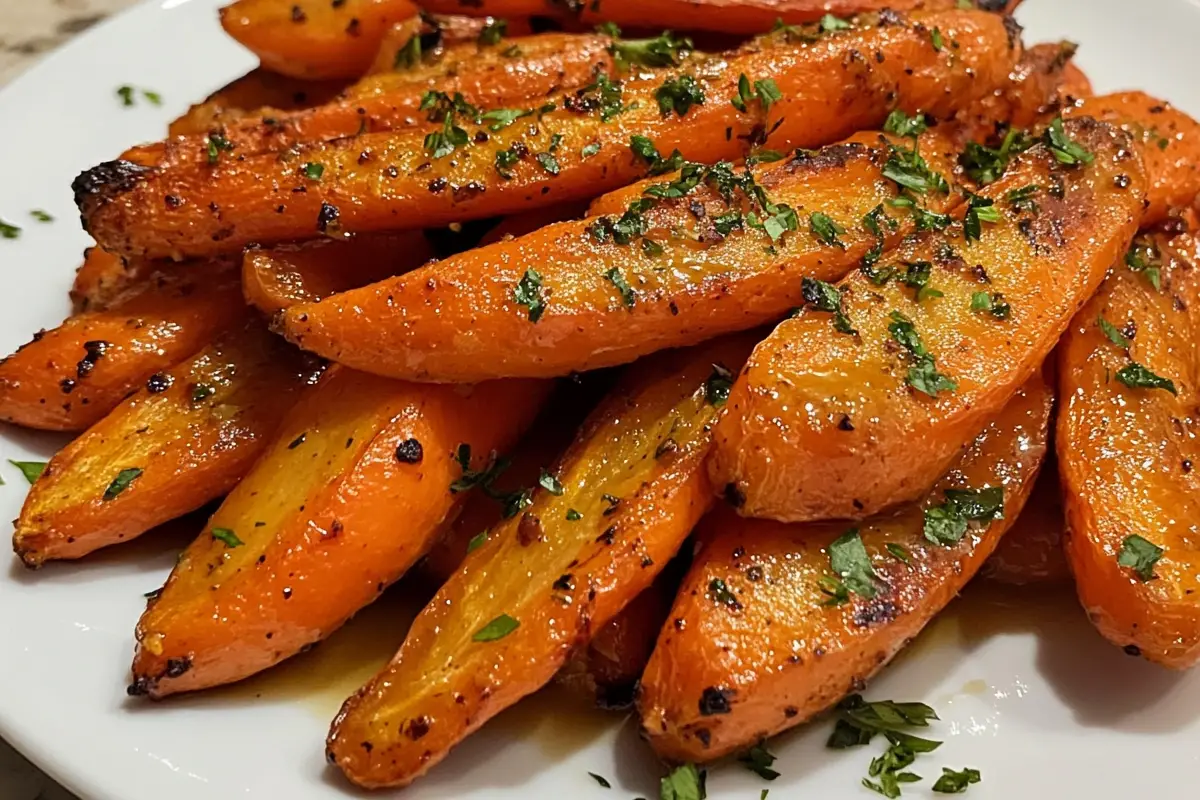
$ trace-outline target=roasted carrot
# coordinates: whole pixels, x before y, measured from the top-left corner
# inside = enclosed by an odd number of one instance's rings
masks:
[[[1163,233],[1139,238],[1127,258],[1118,262],[1098,293],[1074,319],[1060,349],[1060,383],[1063,405],[1058,417],[1056,445],[1061,469],[1068,527],[1066,550],[1082,605],[1103,636],[1128,652],[1173,669],[1193,666],[1200,657],[1200,574],[1193,544],[1200,522],[1200,475],[1192,467],[1200,457],[1196,411],[1200,398],[1200,366],[1195,345],[1200,338],[1200,249],[1193,230],[1173,238]]]
[[[221,24],[227,33],[258,56],[264,67],[281,74],[306,79],[354,78],[363,74],[371,64],[386,33],[395,22],[414,16],[418,9],[409,0],[264,0],[238,0],[221,10]]]
[[[215,164],[185,164],[156,169],[120,161],[103,164],[79,176],[73,187],[88,228],[101,244],[121,254],[196,254],[227,251],[249,244],[404,227],[433,226],[591,197],[644,175],[648,149],[631,150],[631,133],[649,137],[665,160],[678,148],[683,157],[705,163],[740,156],[752,142],[781,149],[816,146],[880,123],[895,106],[940,117],[1003,84],[1020,54],[1020,46],[999,16],[976,11],[952,11],[871,23],[826,33],[816,41],[795,43],[781,30],[738,52],[679,68],[634,75],[623,81],[598,80],[587,88],[546,97],[546,114],[536,105],[528,110],[536,124],[497,118],[476,127],[459,105],[448,100],[434,110],[438,122],[423,128],[300,147],[290,156],[238,156],[215,148]],[[223,213],[214,216],[208,204],[216,203]]]
[[[162,592],[139,621],[131,693],[159,697],[239,680],[269,667],[330,634],[401,575],[430,547],[443,521],[455,511],[465,494],[453,490],[470,470],[483,469],[489,451],[508,448],[535,416],[548,385],[532,382],[498,382],[471,387],[423,386],[386,380],[335,367],[291,411],[259,461],[225,501],[178,563]],[[461,444],[470,446],[464,467],[455,456]]]
[[[626,362],[661,348],[691,344],[719,334],[774,321],[802,302],[802,276],[836,281],[873,249],[894,244],[914,227],[907,213],[892,221],[884,206],[897,198],[901,185],[885,177],[914,152],[902,138],[863,132],[840,144],[746,172],[724,165],[695,173],[688,193],[667,189],[684,181],[678,175],[641,188],[655,206],[639,214],[642,238],[621,237],[615,226],[627,224],[616,214],[547,226],[526,236],[460,254],[404,276],[288,311],[285,334],[302,347],[372,372],[437,381],[472,381],[488,375],[554,376]],[[930,208],[945,212],[956,202],[943,175],[950,175],[957,154],[948,138],[931,129],[918,142],[930,180],[946,188],[927,191]],[[771,233],[740,222],[747,213],[766,215],[755,187],[769,194],[780,228]],[[823,218],[842,232],[835,235],[812,220]],[[654,195],[674,192],[682,196],[658,201]],[[465,336],[463,319],[472,320]]]
[[[1169,209],[1189,206],[1200,192],[1200,123],[1170,104],[1139,91],[1133,91],[1085,98],[1064,110],[1064,116],[1090,116],[1116,126],[1129,133],[1135,142],[1139,143],[1149,182],[1147,189],[1148,206],[1143,216],[1143,227],[1163,221]]]
[[[241,301],[237,271],[228,263],[202,262],[156,274],[109,308],[81,313],[67,319],[57,328],[35,334],[34,339],[0,363],[0,419],[28,427],[50,430],[84,430],[99,421],[152,375],[183,361],[247,318],[249,312]]]
[[[251,322],[245,329],[229,334],[184,363],[151,377],[144,387],[53,457],[30,491],[15,527],[13,546],[27,566],[36,567],[48,560],[79,558],[98,549],[132,539],[157,526],[196,509],[231,490],[248,471],[315,368],[311,362],[267,332],[260,322]]]
[[[346,89],[348,83],[343,80],[319,81],[304,80],[279,74],[263,68],[257,68],[210,95],[202,102],[191,106],[188,111],[170,124],[168,131],[171,136],[198,134],[207,136],[209,132],[218,131],[246,117],[276,116],[330,102]]]
[[[1100,283],[1109,265],[1124,251],[1140,220],[1147,179],[1130,136],[1104,123],[1084,118],[1051,126],[1040,141],[1009,166],[1003,178],[984,188],[962,220],[928,221],[943,230],[923,233],[835,286],[810,284],[809,307],[784,322],[759,346],[733,387],[727,412],[717,426],[710,475],[744,514],[794,522],[828,518],[858,519],[923,495],[987,420],[1042,363],[1072,317]],[[920,442],[920,458],[913,458],[913,442]]]
[[[434,257],[433,248],[420,230],[401,233],[364,236],[342,241],[327,240],[263,248],[248,248],[243,257],[242,287],[246,302],[269,315],[296,304],[314,302],[335,293],[359,287],[384,278],[406,272]]]
[[[712,496],[702,466],[726,371],[714,376],[714,362],[735,372],[755,338],[744,335],[684,351],[664,353],[633,366],[584,425],[577,440],[534,494],[530,506],[491,532],[416,619],[394,661],[348,700],[333,725],[327,744],[328,756],[354,783],[369,787],[406,785],[440,761],[452,747],[503,709],[550,681],[576,647],[589,639],[654,580],[710,504]]]
[[[1017,585],[1066,583],[1070,578],[1070,573],[1064,552],[1063,541],[1065,522],[1057,464],[1052,453],[1049,453],[1025,506],[996,549],[980,570],[980,577],[999,583]]]
[[[422,63],[441,61],[446,55],[445,49],[452,44],[477,43],[483,46],[500,48],[500,53],[510,49],[508,58],[517,59],[525,57],[520,44],[508,40],[513,36],[527,36],[531,31],[527,19],[499,19],[487,16],[475,17],[452,15],[423,14],[393,25],[385,35],[370,70],[370,74],[390,75]],[[363,78],[358,88],[375,82],[370,78]],[[413,36],[420,40],[414,44]],[[516,46],[517,52],[510,51]]]
[[[1052,392],[1038,373],[1017,393],[922,500],[895,513],[869,518],[854,529],[838,522],[791,524],[739,518],[727,508],[712,513],[697,529],[697,553],[644,674],[639,702],[644,735],[659,755],[673,761],[705,762],[755,745],[764,738],[808,720],[862,686],[928,623],[966,584],[995,547],[1024,504],[1047,446]]]
[[[158,265],[142,259],[126,259],[108,252],[99,246],[85,249],[83,263],[77,270],[69,295],[72,303],[74,313],[104,310],[127,294],[139,281],[147,277]]]

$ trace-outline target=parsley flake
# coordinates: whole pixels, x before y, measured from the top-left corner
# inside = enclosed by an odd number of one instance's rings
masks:
[[[634,306],[636,299],[635,293],[623,275],[619,267],[613,267],[605,273],[605,277],[616,287],[621,297],[624,304],[628,309]]]
[[[218,527],[212,529],[211,534],[214,540],[220,541],[224,543],[227,549],[235,548],[244,544],[232,529]]]
[[[1004,487],[990,487],[978,490],[960,489],[945,489],[943,504],[925,509],[923,533],[926,539],[936,544],[952,546],[962,539],[967,530],[969,521],[988,522],[1004,518]]]
[[[1091,163],[1095,157],[1081,145],[1068,137],[1064,130],[1062,117],[1057,117],[1051,121],[1044,134],[1044,141],[1058,162],[1068,166],[1072,166]]]
[[[764,743],[760,742],[738,757],[738,761],[747,767],[746,768],[765,780],[772,781],[779,777],[780,773],[771,768],[776,760],[775,756],[767,750]]]
[[[103,493],[102,500],[106,502],[113,500],[129,488],[136,479],[143,474],[142,468],[126,468],[119,471],[117,475]]]
[[[506,614],[501,614],[488,623],[474,634],[472,638],[474,642],[489,642],[501,639],[509,635],[519,627],[519,621]]]
[[[1126,537],[1123,541],[1117,559],[1119,566],[1132,569],[1142,582],[1148,581],[1154,578],[1154,567],[1165,551],[1137,534]]]
[[[493,46],[498,44],[507,33],[508,25],[507,20],[501,19],[495,19],[487,23],[481,30],[477,40],[479,45],[484,46]]]
[[[1134,362],[1117,371],[1115,375],[1116,379],[1126,386],[1132,388],[1161,389],[1168,391],[1173,395],[1177,395],[1177,389],[1172,380],[1157,375],[1141,364]]]
[[[811,232],[824,244],[845,249],[845,244],[838,238],[840,234],[846,234],[847,230],[822,212],[812,212],[809,219]]]
[[[828,546],[831,570],[837,575],[848,590],[863,597],[874,598],[878,592],[877,577],[857,528],[850,528]]]
[[[29,484],[33,484],[42,474],[47,466],[47,462],[37,462],[17,461],[9,459],[9,462],[20,471]]]
[[[660,800],[705,800],[706,796],[705,781],[705,773],[697,768],[694,764],[689,763],[676,768],[660,780]]]
[[[1097,319],[1097,324],[1108,339],[1114,344],[1124,349],[1128,349],[1131,343],[1118,328],[1100,315]]]
[[[519,305],[527,306],[529,322],[536,324],[544,313],[546,305],[541,276],[534,268],[528,268],[514,289],[513,294],[514,301]]]
[[[709,404],[718,407],[723,407],[728,400],[734,379],[731,372],[721,364],[713,364],[711,373],[704,385],[705,398]]]
[[[962,793],[966,791],[969,784],[979,783],[981,779],[981,773],[977,769],[967,768],[960,771],[955,771],[948,768],[943,768],[943,773],[933,785],[932,791],[940,793]]]

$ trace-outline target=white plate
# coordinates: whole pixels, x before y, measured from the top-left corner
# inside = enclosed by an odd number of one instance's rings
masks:
[[[14,558],[0,582],[0,734],[86,800],[344,799],[354,794],[322,758],[323,736],[342,698],[389,656],[401,639],[404,616],[393,607],[378,606],[313,653],[245,686],[156,705],[125,699],[132,627],[143,605],[142,593],[161,584],[181,542],[150,538],[81,563],[27,574]],[[970,789],[972,798],[1183,796],[1200,760],[1200,675],[1174,675],[1128,657],[1099,639],[1068,594],[1003,597],[971,591],[921,637],[915,647],[870,687],[869,696],[930,701],[943,717],[933,732],[947,744],[917,763],[927,781],[906,790],[905,796],[930,797],[930,781],[944,766],[981,768],[984,782]],[[163,0],[145,3],[88,33],[0,92],[0,216],[26,228],[18,241],[0,240],[0,351],[9,352],[40,327],[55,325],[67,311],[66,288],[87,239],[77,226],[69,186],[77,172],[119,154],[131,142],[159,138],[168,120],[196,99],[251,67],[254,61],[221,33],[214,14],[220,0]],[[657,797],[658,768],[629,721],[574,709],[555,693],[540,695],[493,722],[403,796],[417,800]],[[1101,90],[1138,87],[1162,95],[1195,115],[1200,109],[1194,45],[1200,38],[1200,6],[1181,0],[1028,0],[1020,15],[1029,42],[1066,37],[1081,43],[1080,62]],[[783,776],[769,785],[735,765],[716,769],[709,780],[710,797],[751,799],[768,787],[772,797],[875,797],[858,786],[875,748],[835,753],[821,748],[829,725],[820,723],[772,743]],[[1,429],[0,458],[45,459],[62,440]],[[26,489],[19,473],[3,462],[0,516],[15,517]],[[113,92],[125,83],[162,92],[166,105],[123,108]],[[49,210],[58,221],[41,225],[27,216],[35,207]],[[605,791],[587,773],[606,775],[615,788]]]

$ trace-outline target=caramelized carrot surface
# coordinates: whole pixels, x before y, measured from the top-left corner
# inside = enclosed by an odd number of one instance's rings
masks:
[[[139,391],[55,455],[30,490],[14,529],[13,546],[27,566],[39,566],[47,560],[78,558],[106,546],[130,540],[159,525],[194,510],[229,491],[247,473],[314,369],[313,363],[269,333],[262,324],[255,321],[242,330],[228,334],[187,361],[167,371],[153,375]]]
[[[1047,446],[1052,393],[1038,373],[1004,407],[923,500],[890,514],[873,517],[852,528],[838,522],[795,524],[745,519],[722,507],[699,525],[697,553],[643,677],[639,703],[644,734],[659,755],[671,761],[706,762],[755,745],[767,737],[811,719],[869,680],[960,591],[996,546],[1025,503]]]
[[[85,250],[83,263],[77,270],[69,294],[75,314],[103,310],[117,301],[150,272],[160,265],[141,259],[128,260],[98,247],[90,247]]]
[[[1147,183],[1141,161],[1128,135],[1104,123],[1084,118],[1057,125],[1009,166],[1003,178],[985,187],[961,221],[926,222],[945,229],[921,234],[835,286],[811,286],[811,296],[802,313],[781,323],[757,349],[732,389],[727,412],[717,425],[710,475],[745,515],[792,521],[832,518],[857,519],[922,496],[977,432],[1043,362],[1072,317],[1100,283],[1109,265],[1124,251],[1139,222]],[[914,458],[913,443],[920,443],[920,458]]]
[[[408,71],[420,64],[436,63],[448,58],[447,48],[455,44],[478,43],[480,56],[487,52],[482,47],[496,47],[501,55],[507,50],[509,60],[525,58],[522,46],[529,43],[524,39],[519,43],[511,41],[511,37],[527,37],[531,32],[528,20],[519,18],[495,18],[488,16],[469,17],[456,14],[446,15],[424,13],[394,25],[385,34],[368,75],[359,82],[358,87],[374,83],[370,75],[385,76]],[[413,44],[413,36],[421,37],[419,43]],[[388,78],[381,79],[386,84]]]
[[[241,300],[237,273],[229,263],[202,262],[160,273],[112,307],[71,316],[54,330],[38,332],[32,340],[0,363],[0,419],[29,427],[50,430],[84,430],[100,420],[152,375],[169,368],[199,351],[222,333],[247,319],[249,311]]]
[[[820,145],[880,123],[895,106],[940,117],[1004,84],[1021,50],[1000,16],[976,11],[951,11],[871,22],[825,34],[815,41],[791,42],[783,30],[734,53],[671,69],[637,74],[620,81],[598,80],[587,88],[547,97],[556,108],[541,115],[541,104],[528,107],[532,120],[495,119],[476,126],[450,102],[435,111],[438,119],[428,127],[301,147],[291,156],[238,156],[217,148],[215,163],[146,167],[122,161],[105,163],[81,175],[73,185],[88,231],[115,253],[157,255],[226,252],[248,244],[405,227],[432,226],[590,197],[645,175],[649,149],[631,150],[631,135],[646,136],[665,159],[677,148],[685,158],[706,163],[744,155],[752,142],[783,150]]]
[[[417,14],[417,8],[409,0],[237,0],[221,10],[221,23],[226,32],[257,55],[265,67],[278,73],[304,79],[354,78],[364,73],[372,62],[386,33],[394,23]]]
[[[587,421],[575,443],[532,496],[532,504],[491,532],[486,543],[474,550],[415,621],[394,661],[348,700],[334,722],[327,743],[328,757],[355,783],[365,787],[404,786],[438,763],[456,744],[496,714],[550,681],[577,645],[584,643],[650,584],[675,553],[713,498],[702,467],[717,409],[713,385],[714,362],[735,372],[755,338],[744,335],[684,351],[665,353],[635,365]]]
[[[202,102],[191,106],[188,111],[170,124],[168,131],[172,137],[198,133],[206,137],[209,132],[221,130],[247,117],[277,116],[331,102],[347,87],[345,80],[313,81],[285,76],[260,67],[233,81],[210,95]]]
[[[184,553],[163,590],[138,622],[131,694],[147,694],[154,698],[239,680],[267,668],[330,634],[404,573],[432,545],[442,525],[466,496],[454,488],[467,470],[484,469],[490,451],[508,449],[535,416],[548,387],[536,382],[499,382],[472,387],[422,386],[386,380],[335,367],[294,407],[261,459],[221,505],[197,540]],[[471,447],[466,467],[455,456],[462,444]]]
[[[1068,527],[1066,550],[1082,605],[1103,636],[1127,651],[1169,668],[1188,668],[1200,660],[1200,577],[1194,543],[1200,530],[1200,474],[1192,467],[1199,459],[1197,407],[1200,400],[1200,365],[1196,344],[1200,335],[1200,251],[1194,231],[1174,237],[1161,233],[1138,238],[1129,258],[1118,261],[1099,292],[1074,319],[1059,351],[1060,387],[1063,403],[1058,417],[1056,446],[1061,468]]]

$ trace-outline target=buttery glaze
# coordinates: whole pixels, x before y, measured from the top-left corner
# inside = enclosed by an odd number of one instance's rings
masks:
[[[1067,135],[1094,156],[1092,163],[1067,168],[1042,143],[1023,153],[1000,180],[980,190],[1000,214],[998,222],[981,222],[980,241],[965,242],[961,223],[915,237],[879,260],[878,268],[905,271],[915,263],[929,268],[928,286],[942,294],[921,299],[901,274],[879,287],[860,269],[841,283],[844,312],[858,335],[836,331],[831,314],[811,307],[780,324],[757,348],[732,390],[728,410],[717,425],[709,475],[738,502],[741,514],[795,522],[827,518],[860,519],[895,504],[920,498],[981,428],[1042,363],[1076,311],[1099,284],[1108,266],[1124,251],[1140,220],[1146,182],[1141,162],[1127,135],[1105,124],[1079,118],[1066,124]],[[920,360],[899,341],[896,313],[909,320],[940,374],[957,383],[957,389],[939,388],[935,397],[909,384]],[[971,307],[979,291],[1010,305],[1004,318]],[[1013,208],[1007,199],[1008,192],[1032,185],[1037,210]]]
[[[1191,667],[1200,657],[1200,577],[1195,553],[1200,539],[1200,475],[1193,466],[1200,461],[1200,422],[1196,417],[1200,394],[1200,361],[1197,356],[1200,319],[1200,248],[1193,232],[1172,238],[1165,233],[1149,237],[1161,254],[1161,291],[1156,291],[1147,278],[1118,260],[1103,287],[1073,321],[1058,352],[1062,401],[1057,424],[1057,448],[1063,480],[1068,526],[1066,550],[1083,606],[1101,633],[1114,643],[1159,664],[1174,668]],[[1134,534],[1163,549],[1148,581],[1117,562],[1124,540]],[[1173,382],[1177,395],[1164,389],[1130,388],[1114,377],[1132,361]],[[1097,324],[1101,315],[1130,341],[1129,351],[1109,340]]]
[[[432,159],[425,146],[425,135],[442,129],[439,125],[299,147],[284,161],[276,155],[237,157],[235,153],[217,152],[216,164],[181,164],[160,169],[121,161],[105,163],[81,175],[73,184],[85,224],[99,243],[118,253],[156,255],[227,252],[249,244],[404,227],[432,226],[560,203],[621,186],[645,174],[644,162],[630,151],[630,135],[648,136],[665,157],[677,148],[686,159],[707,163],[743,155],[751,142],[781,148],[817,146],[880,124],[894,106],[948,118],[956,108],[1005,84],[1021,53],[1020,43],[1000,16],[979,11],[950,11],[905,19],[893,14],[877,24],[833,33],[807,44],[792,43],[783,35],[767,36],[733,55],[621,81],[619,99],[600,87],[548,96],[557,107],[532,124],[520,121],[496,132],[456,117],[467,141],[445,157]],[[694,74],[709,100],[680,116],[660,113],[656,95],[665,78]],[[742,75],[773,78],[783,96],[764,113],[758,99],[739,112],[730,103]],[[545,158],[518,158],[506,180],[496,170],[498,154],[553,155],[556,168],[547,170]],[[322,179],[306,178],[303,164],[323,164]],[[956,46],[935,47],[930,37],[933,28]]]
[[[697,553],[642,679],[639,707],[645,736],[660,756],[673,761],[706,762],[752,746],[766,737],[809,720],[851,691],[858,691],[961,590],[988,557],[1025,503],[1047,447],[1052,392],[1039,373],[1018,391],[923,501],[865,521],[857,527],[882,587],[872,599],[853,593],[843,605],[832,604],[818,581],[832,575],[827,547],[848,528],[845,522],[791,524],[740,518],[726,507],[711,513],[699,527]],[[952,547],[929,542],[923,533],[924,509],[943,503],[945,489],[975,489],[1003,486],[1003,519],[973,527]],[[904,547],[908,565],[885,549],[886,543]],[[718,580],[730,595],[722,601],[713,590]]]

